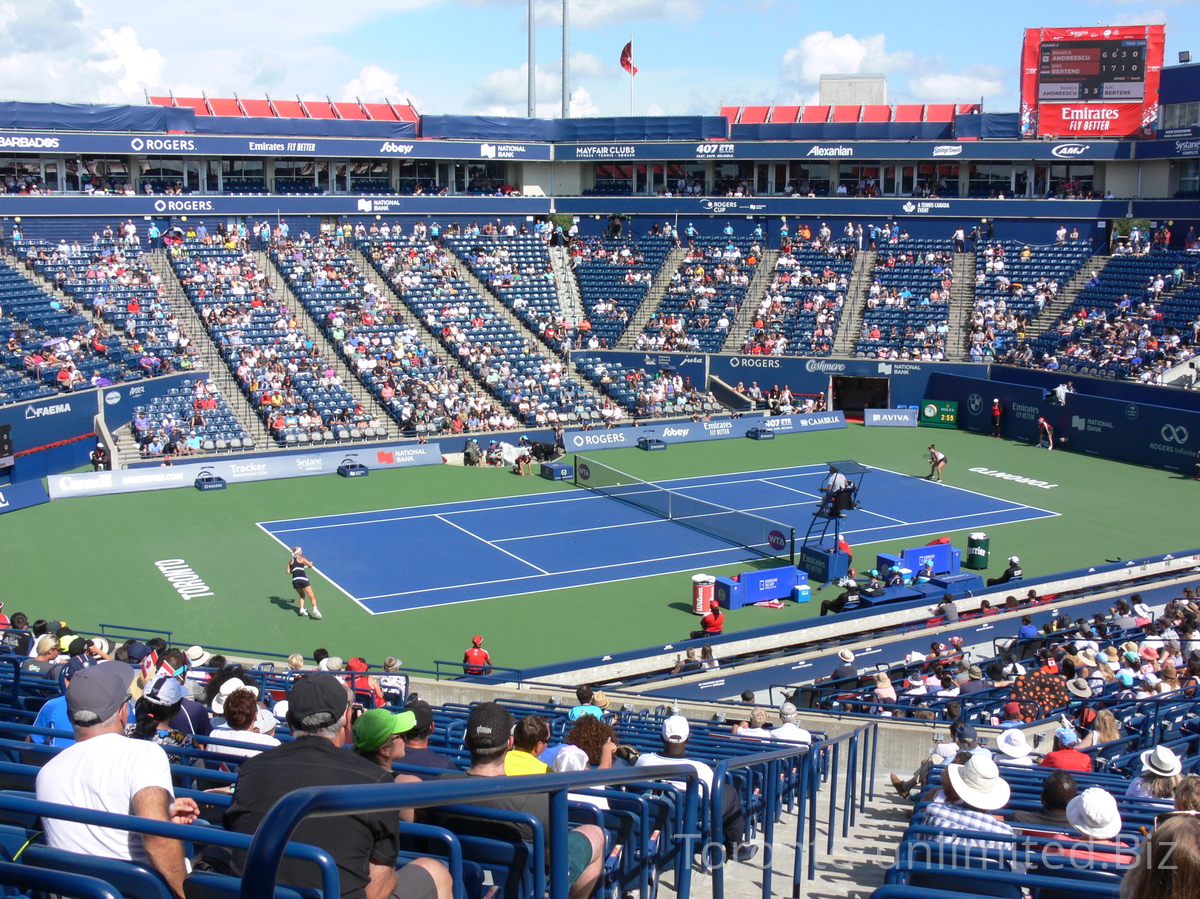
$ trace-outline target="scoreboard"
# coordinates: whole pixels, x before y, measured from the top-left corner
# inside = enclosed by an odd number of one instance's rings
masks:
[[[1022,57],[1021,90],[1021,124],[1023,136],[1063,138],[1125,138],[1145,135],[1156,127],[1158,112],[1158,89],[1165,44],[1165,31],[1162,25],[1145,26],[1106,26],[1066,29],[1026,29]]]
[[[1140,101],[1144,100],[1147,40],[1066,41],[1043,41],[1039,52],[1038,97],[1039,102],[1089,101],[1093,100]]]

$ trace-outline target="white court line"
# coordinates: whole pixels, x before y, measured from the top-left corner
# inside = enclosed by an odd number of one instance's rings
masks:
[[[757,480],[761,483],[768,484],[779,489],[793,492],[811,499],[819,499],[819,494],[810,493],[786,486],[768,478],[766,479],[761,478]]]
[[[615,563],[565,570],[561,572],[544,572],[544,576],[553,577],[560,576],[564,577],[596,571],[634,566],[647,565],[683,559],[691,559],[726,553],[753,552],[737,546],[732,546],[643,560]],[[501,583],[509,583],[515,580],[539,580],[541,575],[528,575],[521,578],[506,578],[461,584],[444,585],[422,589],[363,597],[363,601],[393,597],[414,595],[442,590],[448,590]],[[652,575],[640,574],[614,580],[628,580],[663,574],[675,573],[692,569],[686,568],[670,572],[658,572]],[[588,586],[593,584],[583,583],[570,586]],[[751,558],[761,558],[760,554],[754,553]],[[719,564],[735,564],[739,559],[733,561]],[[595,583],[610,583],[609,579]]]
[[[277,529],[276,533],[296,533],[305,531],[413,520],[425,518],[436,517],[441,514],[458,515],[493,512],[497,511],[522,510],[528,507],[597,500],[605,497],[590,491],[578,491],[563,499],[487,506],[439,513],[433,512],[426,512],[418,514],[371,518],[354,521],[322,523],[303,527]],[[321,518],[310,518],[304,519],[293,519],[276,522],[261,522],[259,526],[296,521],[311,521],[322,522]],[[456,503],[443,503],[411,507],[415,509],[444,507]],[[521,499],[521,496],[497,499]],[[332,514],[329,518],[342,517]],[[403,510],[380,510],[386,512]],[[371,513],[348,513],[359,515]]]
[[[1003,498],[957,486],[943,483],[942,487],[967,493],[973,496],[983,497],[999,503],[1008,503],[1012,510],[1029,509],[1045,513],[1050,516],[1061,517],[1060,513],[1034,506],[1014,500]],[[915,480],[926,480],[921,476],[915,476],[872,466],[870,467],[876,470]]]
[[[506,550],[460,526],[446,519],[441,515],[435,515],[433,517],[492,548],[505,554],[517,561],[547,575],[551,573]]]
[[[521,541],[531,539],[542,539],[550,537],[580,533],[593,533],[620,528],[645,526],[668,523],[672,520],[659,517],[655,517],[648,520],[600,525],[568,530],[558,530],[544,533],[528,534],[505,538],[498,538],[494,541],[498,543]],[[631,508],[641,508],[631,506]]]
[[[316,571],[323,578],[337,590],[369,614],[374,614],[371,610],[367,609],[361,600],[343,588],[335,581],[318,568],[312,565],[312,570]],[[288,544],[281,540],[274,534],[265,528],[261,522],[256,525],[271,539],[275,540],[284,549],[290,553],[292,549]]]

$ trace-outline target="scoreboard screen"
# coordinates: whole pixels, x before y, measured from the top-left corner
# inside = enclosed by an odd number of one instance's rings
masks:
[[[1021,58],[1021,132],[1023,136],[1068,140],[1141,137],[1153,134],[1158,119],[1159,91],[1165,44],[1165,28],[1161,25],[1100,26],[1091,27],[1026,29]]]
[[[1141,40],[1048,41],[1042,43],[1039,53],[1038,98],[1039,102],[1142,101],[1145,93],[1146,58],[1148,41]]]

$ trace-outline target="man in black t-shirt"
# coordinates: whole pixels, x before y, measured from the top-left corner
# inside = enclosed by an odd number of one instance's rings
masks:
[[[351,711],[347,688],[330,673],[317,673],[298,678],[289,695],[288,720],[296,739],[242,762],[232,804],[225,812],[224,829],[252,835],[272,806],[286,794],[302,787],[392,783],[392,775],[367,759],[343,748],[351,737]],[[400,846],[397,811],[361,812],[336,819],[306,818],[296,829],[291,839],[328,850],[338,865],[342,899],[450,899],[453,883],[446,867],[434,859],[418,858],[396,872],[395,865]],[[279,882],[290,885],[318,889],[323,885],[319,871],[314,865],[285,858],[279,868]],[[244,853],[235,853],[237,869],[245,862]]]
[[[473,763],[466,773],[450,773],[440,776],[438,780],[470,777],[505,777],[504,760],[513,743],[512,733],[515,722],[510,712],[498,703],[491,702],[474,705],[468,718],[465,741]],[[569,898],[584,899],[591,894],[600,875],[605,846],[605,833],[595,825],[584,825],[569,830],[567,837]],[[532,829],[528,824],[501,822],[459,813],[447,813],[435,808],[429,810],[432,822],[456,832],[510,840],[514,837],[527,842],[533,839]],[[540,820],[549,847],[550,835],[549,795],[545,793],[530,793],[491,799],[475,799],[469,804],[490,808],[514,810],[529,813]]]

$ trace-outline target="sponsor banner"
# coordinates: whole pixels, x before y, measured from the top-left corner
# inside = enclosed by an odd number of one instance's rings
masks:
[[[49,478],[50,498],[55,499],[73,497],[190,487],[198,477],[218,476],[231,484],[244,482],[332,474],[346,461],[356,462],[374,470],[438,464],[442,461],[440,446],[435,443],[423,444],[389,444],[352,449],[347,448],[246,458],[216,458],[167,466],[129,469],[116,471],[57,475]]]
[[[19,453],[94,432],[94,420],[97,409],[96,391],[90,389],[0,408],[0,424],[11,424],[11,436],[14,451]]]
[[[918,427],[918,409],[865,409],[864,414],[864,425],[878,427]]]
[[[1136,134],[1142,129],[1142,103],[1075,103],[1065,104],[1043,103],[1039,107],[1039,130],[1044,134],[1066,137],[1118,137]],[[1082,154],[1072,158],[1079,159],[1085,158]],[[1081,143],[1078,147],[1089,146]]]
[[[1015,143],[1011,141],[827,141],[756,141],[684,143],[555,144],[556,161],[572,160],[604,162],[634,160],[678,161],[695,159],[734,160],[788,159],[793,160],[931,160],[943,158],[1010,160],[1028,160],[1062,158],[1054,153],[1056,145],[1039,142]],[[1077,159],[1130,159],[1129,143],[1089,143]]]
[[[1054,451],[1074,451],[1118,461],[1192,474],[1200,446],[1200,411],[1156,406],[1123,398],[1102,397],[1079,393],[1067,394],[1065,405],[1060,405],[1041,388],[936,373],[929,381],[930,395],[958,401],[960,427],[980,433],[990,433],[992,399],[999,399],[1002,410],[1001,437],[1033,443],[1039,440],[1037,418],[1044,417],[1054,430]],[[991,476],[1019,480],[1002,472]],[[1056,384],[1065,382],[1067,377],[1058,377]]]
[[[1196,132],[1191,135],[1168,140],[1149,141],[1137,146],[1137,155],[1138,159],[1193,157],[1200,156],[1200,129],[1184,129]]]
[[[759,427],[783,434],[846,428],[844,415],[840,412],[832,412],[775,416],[747,415],[740,418],[693,422],[689,421],[670,422],[635,428],[630,427],[584,431],[572,430],[563,433],[566,452],[584,452],[610,448],[635,447],[640,439],[647,438],[657,439],[669,444],[732,438],[745,438],[748,430]]]
[[[636,370],[643,369],[650,375],[654,375],[663,370],[675,370],[681,377],[689,378],[694,386],[703,390],[706,371],[706,355],[698,353],[687,354],[681,353],[642,352],[604,350],[594,351],[576,351],[575,359],[588,358],[598,358],[611,364],[619,364],[628,369]]]
[[[18,482],[0,487],[0,514],[26,508],[47,502],[51,499],[46,488],[40,479]]]
[[[119,428],[130,423],[137,407],[147,406],[155,399],[167,395],[172,388],[179,388],[184,380],[195,381],[208,379],[207,371],[193,371],[154,378],[116,384],[99,390],[100,411],[109,430],[114,432]]]
[[[919,363],[856,359],[836,359],[769,356],[711,356],[709,373],[732,385],[743,382],[748,386],[754,381],[765,391],[776,385],[789,387],[794,394],[826,394],[830,377],[885,377],[890,379],[890,402],[899,405],[917,405],[926,395],[924,390],[931,371],[946,371],[962,374],[981,371],[978,366],[967,363]]]
[[[547,160],[551,158],[550,143],[498,143],[439,140],[404,140],[373,138],[332,138],[189,135],[7,132],[0,131],[0,150],[49,153],[99,153],[142,156],[294,156],[479,160]]]
[[[332,215],[347,216],[363,212],[386,214],[424,216],[480,215],[507,217],[547,214],[551,211],[551,200],[546,197],[425,197],[395,196],[366,198],[351,195],[297,196],[260,195],[234,196],[221,195],[168,197],[76,196],[25,197],[0,195],[0,208],[5,216],[73,216],[166,217],[195,214],[267,217]]]

